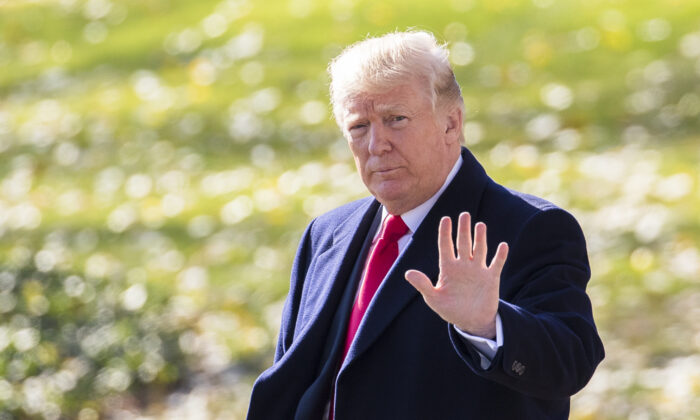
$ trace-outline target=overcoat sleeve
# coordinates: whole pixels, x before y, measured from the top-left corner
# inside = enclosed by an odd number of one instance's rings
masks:
[[[567,398],[581,389],[590,379],[597,365],[604,358],[604,350],[593,320],[591,304],[585,290],[590,274],[584,236],[576,220],[567,212],[554,207],[532,214],[510,247],[511,251],[501,276],[501,296],[498,311],[502,321],[504,342],[487,369],[482,369],[476,349],[450,326],[449,332],[453,345],[460,356],[476,374],[532,397],[544,399]]]

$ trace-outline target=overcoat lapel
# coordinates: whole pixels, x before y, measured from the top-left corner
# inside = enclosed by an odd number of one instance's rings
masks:
[[[405,280],[404,273],[411,268],[424,272],[435,284],[439,273],[437,244],[439,221],[444,215],[453,219],[453,233],[456,232],[456,222],[460,212],[467,211],[472,215],[472,224],[479,220],[479,204],[488,179],[483,168],[466,148],[462,148],[463,164],[455,177],[442,194],[414,234],[411,243],[394,266],[381,286],[367,311],[343,365],[341,371],[351,365],[353,361],[371,346],[392,321],[411,300],[419,295],[418,291]]]
[[[379,207],[378,204],[371,207],[375,214],[363,241],[361,249],[356,258],[350,275],[345,283],[345,287],[342,298],[339,302],[325,341],[323,352],[320,358],[320,362],[317,368],[316,378],[302,396],[296,412],[294,418],[300,420],[322,418],[326,403],[328,402],[333,380],[337,372],[337,364],[344,348],[346,328],[356,292],[364,266],[364,262],[371,246],[373,234],[381,222],[381,211],[377,211]],[[358,232],[357,239],[362,237]]]
[[[313,277],[314,281],[305,286],[308,297],[307,301],[318,303],[315,307],[309,309],[303,314],[303,318],[309,320],[309,324],[300,334],[297,342],[301,345],[305,342],[311,340],[309,344],[318,347],[319,342],[323,343],[322,337],[326,337],[355,263],[378,208],[380,204],[375,200],[368,200],[366,204],[357,210],[334,230],[332,245],[317,257],[315,264],[316,272]]]
[[[366,234],[360,251],[355,259],[355,263],[346,283],[344,292],[335,314],[321,360],[326,361],[330,360],[334,365],[336,361],[334,350],[342,350],[344,346],[346,331],[349,318],[361,279],[367,257],[373,241],[373,234],[379,227],[381,223],[381,212],[377,201],[377,206],[372,206],[373,209],[376,208],[374,217]],[[357,240],[361,237],[358,233]]]

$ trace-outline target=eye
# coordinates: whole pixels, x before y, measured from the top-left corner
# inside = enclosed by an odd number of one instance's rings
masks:
[[[399,127],[403,127],[407,122],[408,121],[408,117],[403,115],[393,115],[388,118],[388,123],[393,126]]]
[[[358,124],[351,125],[348,130],[351,134],[355,134],[360,133],[368,127],[368,123],[356,123]]]

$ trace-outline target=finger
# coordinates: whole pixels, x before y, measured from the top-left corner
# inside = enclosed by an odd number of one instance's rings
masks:
[[[405,272],[405,279],[415,288],[421,293],[426,301],[432,297],[434,290],[432,283],[426,275],[420,271],[416,270],[409,270]]]
[[[450,217],[445,216],[441,219],[439,227],[438,238],[438,243],[439,257],[441,261],[451,260],[455,260],[454,247],[452,236],[452,223]]]
[[[493,258],[489,267],[490,270],[494,270],[495,274],[500,277],[501,272],[507,259],[507,256],[509,251],[509,247],[507,243],[501,242],[498,247],[496,253]]]
[[[457,242],[457,252],[459,258],[471,258],[472,252],[471,223],[470,213],[464,212],[459,215]]]
[[[486,265],[487,244],[486,237],[486,225],[482,222],[480,222],[475,225],[475,230],[473,250],[473,259],[478,262],[480,262],[484,265]]]

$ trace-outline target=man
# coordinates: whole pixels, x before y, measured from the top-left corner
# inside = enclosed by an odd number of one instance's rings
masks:
[[[447,51],[427,32],[406,32],[362,41],[348,48],[330,64],[331,94],[335,117],[348,142],[360,176],[373,197],[350,203],[315,219],[306,230],[293,265],[289,295],[285,305],[274,365],[258,378],[251,397],[248,419],[519,419],[567,419],[570,397],[587,383],[604,354],[585,291],[590,274],[583,234],[571,215],[544,200],[507,189],[493,182],[468,150],[461,147],[464,106],[459,87],[447,59]]]

